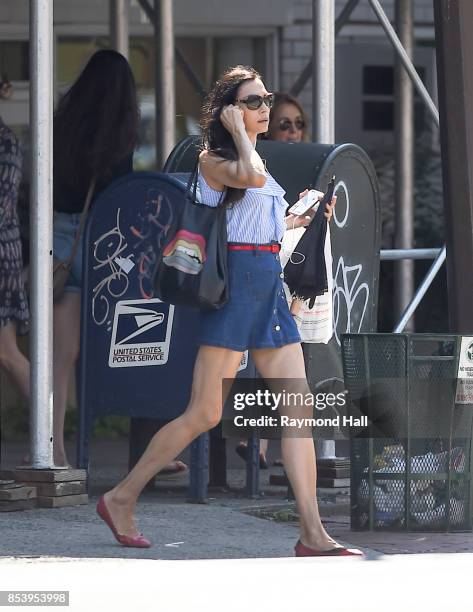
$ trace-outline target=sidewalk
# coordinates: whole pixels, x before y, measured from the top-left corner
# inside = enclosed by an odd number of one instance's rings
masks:
[[[269,486],[269,472],[281,473],[281,467],[261,472],[263,497],[248,500],[244,495],[245,472],[243,462],[235,456],[232,443],[227,453],[229,466],[228,475],[230,491],[210,491],[208,504],[190,504],[186,502],[187,476],[175,482],[158,482],[154,491],[142,493],[136,518],[139,527],[154,545],[148,550],[127,549],[118,545],[107,528],[95,514],[95,503],[100,495],[127,472],[127,443],[123,441],[94,441],[91,450],[90,500],[87,506],[56,509],[37,509],[19,512],[0,513],[0,531],[8,536],[0,539],[0,557],[36,556],[83,558],[114,557],[128,559],[208,559],[271,558],[292,556],[298,532],[296,523],[264,519],[258,516],[263,510],[267,514],[293,508],[294,504],[285,499],[286,488]],[[351,532],[349,522],[348,490],[319,490],[321,512],[327,529],[331,535],[344,544],[363,549],[369,559],[379,558],[383,555],[426,553],[458,553],[473,552],[473,533],[447,534],[370,532]],[[5,444],[3,450],[3,470],[18,463],[25,449],[19,444]],[[106,467],[98,467],[99,458],[106,463]]]

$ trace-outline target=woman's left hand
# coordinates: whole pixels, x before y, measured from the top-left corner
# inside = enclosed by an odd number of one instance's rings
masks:
[[[333,196],[330,204],[328,203],[327,202],[326,207],[325,217],[326,217],[329,223],[333,215],[333,209],[335,205],[337,200],[337,196]]]

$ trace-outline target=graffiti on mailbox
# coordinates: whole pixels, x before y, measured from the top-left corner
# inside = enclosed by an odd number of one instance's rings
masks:
[[[94,271],[100,270],[104,275],[93,288],[92,295],[92,316],[95,323],[100,326],[106,322],[110,311],[110,298],[117,299],[125,294],[129,285],[128,275],[125,273],[123,260],[127,260],[132,263],[133,253],[125,257],[125,252],[128,246],[120,227],[120,207],[117,211],[115,226],[100,236],[94,243],[93,257],[96,262],[93,267]]]
[[[369,285],[365,282],[358,284],[362,271],[362,265],[350,266],[345,265],[343,257],[340,257],[337,266],[334,280],[333,293],[333,297],[334,331],[337,342],[340,346],[340,334],[347,332],[359,333],[361,328],[368,305],[369,295]]]
[[[136,267],[138,286],[137,297],[147,300],[153,297],[152,275],[157,256],[155,251],[161,248],[166,233],[173,219],[172,207],[168,198],[160,194],[154,188],[147,191],[144,206],[137,208],[136,221],[127,228],[121,221],[121,209],[118,207],[114,226],[96,239],[94,243],[93,256],[94,261],[93,270],[101,276],[93,288],[91,308],[93,321],[100,326],[106,323],[107,331],[111,332],[114,301],[131,292],[129,273]]]
[[[340,347],[340,334],[347,332],[353,332],[357,333],[361,331],[369,300],[370,290],[367,282],[360,282],[363,274],[363,264],[347,266],[342,255],[340,256],[336,265],[333,286],[333,322],[335,339]],[[350,212],[350,200],[348,188],[344,181],[339,181],[336,186],[335,193],[341,201],[340,195],[344,196],[343,200],[345,209],[342,220],[338,218],[340,207],[335,206],[333,218],[337,227],[342,229],[346,226]]]
[[[168,198],[159,193],[156,189],[150,189],[147,193],[145,205],[138,213],[136,223],[130,226],[130,232],[135,239],[132,246],[137,261],[139,289],[142,299],[148,299],[154,296],[152,284],[152,274],[157,257],[155,247],[160,250],[163,245],[163,240],[173,220],[173,215],[171,203]]]

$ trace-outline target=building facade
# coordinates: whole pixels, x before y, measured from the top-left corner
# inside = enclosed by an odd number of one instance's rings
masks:
[[[254,65],[262,72],[270,89],[289,91],[311,56],[312,52],[311,0],[273,0],[269,2],[245,0],[174,0],[176,44],[206,88],[224,68],[239,63]],[[393,117],[393,52],[367,0],[360,0],[348,23],[336,38],[336,140],[355,142],[370,149],[392,147]],[[93,51],[109,45],[109,0],[54,0],[56,94],[69,85]],[[16,84],[12,102],[2,104],[4,120],[18,129],[28,124],[28,0],[3,0],[0,4],[0,73],[7,75]],[[137,0],[130,0],[129,8],[130,34],[130,58],[138,83],[144,113],[143,140],[151,139],[153,131],[150,127],[154,82],[153,29]],[[432,0],[414,0],[416,49],[415,62],[430,93],[436,99],[436,78]],[[178,66],[176,72],[176,92],[178,123],[178,138],[196,129],[201,101]],[[432,128],[430,120],[419,100],[416,104],[417,130]],[[313,105],[310,81],[299,95],[309,117]],[[381,5],[392,18],[394,0],[384,0]],[[336,15],[342,10],[345,0],[336,0]]]

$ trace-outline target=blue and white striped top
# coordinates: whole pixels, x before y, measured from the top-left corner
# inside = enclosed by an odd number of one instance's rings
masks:
[[[286,227],[284,219],[288,204],[284,197],[285,191],[267,171],[267,179],[265,185],[260,188],[248,188],[243,198],[227,210],[227,227],[228,241],[233,242],[255,244],[267,244],[275,241],[281,242]],[[219,202],[222,194],[209,186],[199,170],[198,181],[202,203],[215,208]]]

